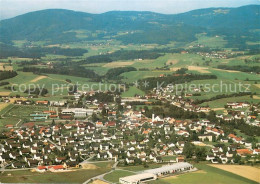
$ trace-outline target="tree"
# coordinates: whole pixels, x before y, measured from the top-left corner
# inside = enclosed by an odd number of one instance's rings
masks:
[[[197,147],[195,150],[195,154],[198,161],[204,161],[206,159],[206,155],[207,151],[205,147]]]
[[[55,126],[55,120],[53,118],[52,123],[52,124],[50,125]]]
[[[241,156],[237,155],[235,155],[234,157],[233,155],[233,159],[234,163],[240,163],[241,159]]]
[[[186,157],[187,158],[192,158],[193,154],[194,156],[195,146],[189,142],[188,142],[186,143],[185,144],[183,149],[183,153]]]
[[[98,118],[96,114],[94,112],[92,115],[92,121],[94,122],[98,121]]]

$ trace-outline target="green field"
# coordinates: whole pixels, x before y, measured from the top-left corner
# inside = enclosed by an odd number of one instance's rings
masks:
[[[140,96],[146,95],[144,94],[146,93],[141,90],[135,87],[130,87],[126,92],[122,93],[121,97],[134,97],[136,95],[142,95]]]
[[[162,166],[164,164],[160,164],[152,163],[150,164],[148,164],[148,168],[146,168],[142,165],[131,166],[121,167],[119,168],[121,169],[130,171],[135,172],[137,172],[149,169],[158,168]]]
[[[24,121],[29,121],[31,117],[30,118],[30,114],[45,111],[43,110],[48,110],[48,108],[44,106],[29,105],[25,108],[24,106],[16,105],[11,104],[2,111],[1,110],[1,114],[3,114],[0,120],[0,128],[3,128],[5,125],[10,124],[14,125],[18,123],[18,121],[20,126]]]
[[[160,184],[160,183],[164,184],[168,183],[168,184],[172,183],[179,184],[234,184],[232,183],[241,184],[251,184],[258,183],[240,176],[220,169],[212,167],[208,165],[204,164],[195,164],[194,166],[199,169],[199,171],[191,173],[182,174],[175,176],[161,179],[154,181],[148,183],[153,184]]]
[[[100,84],[96,82],[91,82],[90,79],[86,78],[71,76],[52,74],[44,75],[36,75],[32,73],[28,72],[18,72],[18,74],[16,77],[3,81],[8,81],[11,85],[8,86],[14,85],[15,91],[10,94],[14,95],[18,94],[22,96],[28,96],[28,94],[23,93],[24,90],[29,88],[30,85],[41,88],[46,88],[48,91],[48,95],[60,96],[67,95],[68,93],[68,88],[74,84],[77,84],[79,90],[83,90],[84,89],[85,91],[98,90],[99,88],[104,91],[109,89],[109,84],[112,84],[110,83],[104,83]],[[9,91],[4,88],[4,86],[1,86],[0,89],[2,91]],[[73,82],[72,83],[68,83],[65,79],[69,79]],[[41,76],[44,78],[39,78]],[[38,81],[37,78],[39,79]]]
[[[200,105],[203,105],[201,106],[209,105],[210,108],[219,108],[224,107],[224,104],[225,106],[227,102],[242,102],[259,103],[260,101],[260,99],[253,99],[249,97],[251,96],[243,96],[239,97],[234,97],[224,98],[208,102],[206,102]]]
[[[218,36],[210,37],[206,36],[203,34],[198,34],[197,36],[198,40],[194,42],[191,42],[193,43],[188,45],[196,44],[200,44],[204,45],[208,47],[215,48],[224,48],[227,43],[227,42],[222,36]]]
[[[117,170],[113,171],[114,172],[108,174],[104,176],[104,179],[110,182],[115,183],[119,183],[119,178],[127,176],[134,175],[135,173],[128,171],[120,170]]]
[[[5,183],[82,183],[89,179],[93,177],[104,173],[108,171],[109,171],[109,169],[105,167],[101,168],[100,168],[92,170],[86,170],[82,169],[71,171],[72,172],[54,173],[49,172],[43,173],[39,173],[28,171],[7,171],[2,174],[0,178],[0,182]],[[12,174],[9,177],[8,174]]]

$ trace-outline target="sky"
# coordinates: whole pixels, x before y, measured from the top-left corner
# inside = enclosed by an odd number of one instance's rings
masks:
[[[34,11],[46,9],[67,9],[91,13],[101,13],[109,11],[118,10],[124,11],[128,10],[137,11],[150,11],[167,14],[173,14],[185,12],[196,9],[214,7],[237,7],[252,4],[260,4],[260,0],[0,0],[0,19],[5,19],[9,18],[29,12]]]

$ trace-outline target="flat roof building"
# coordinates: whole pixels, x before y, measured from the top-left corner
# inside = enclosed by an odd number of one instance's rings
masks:
[[[147,181],[156,180],[157,178],[157,176],[153,174],[149,173],[141,173],[143,174],[139,174],[125,177],[119,179],[119,183],[124,184],[137,184]]]
[[[180,162],[182,163],[177,163],[169,165],[165,165],[159,168],[151,169],[143,171],[143,173],[125,177],[119,179],[119,182],[122,184],[140,184],[140,183],[152,180],[156,180],[158,176],[166,175],[184,171],[188,171],[194,168],[193,167],[191,164],[190,164],[186,162]]]
[[[64,114],[74,114],[74,117],[79,118],[85,118],[88,114],[89,116],[93,114],[94,110],[92,109],[76,108],[70,108],[68,109],[63,109],[61,113]]]
[[[158,176],[174,173],[183,171],[192,169],[193,167],[192,165],[186,162],[179,162],[181,163],[177,163],[169,165],[161,166],[163,167],[153,169],[145,170],[144,173],[149,173],[154,174]]]

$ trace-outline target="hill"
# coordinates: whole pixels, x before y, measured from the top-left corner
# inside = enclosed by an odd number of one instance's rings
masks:
[[[259,5],[252,5],[236,8],[213,8],[196,10],[185,13],[173,15],[166,15],[157,13],[149,12],[119,11],[114,11],[101,14],[92,14],[68,10],[56,9],[52,9],[32,12],[9,19],[0,21],[0,41],[6,43],[11,43],[12,40],[45,41],[52,43],[63,43],[84,40],[91,40],[114,39],[119,40],[125,43],[155,43],[164,44],[171,41],[184,42],[191,42],[196,40],[196,35],[200,33],[206,33],[210,36],[215,35],[224,35],[229,42],[227,43],[233,45],[235,39],[243,37],[242,43],[249,41],[254,41],[259,40],[260,34],[259,30],[260,26],[259,19]]]

